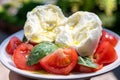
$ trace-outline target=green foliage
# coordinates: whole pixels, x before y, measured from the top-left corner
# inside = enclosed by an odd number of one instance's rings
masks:
[[[103,24],[104,27],[105,25],[105,27],[115,31],[118,32],[120,32],[119,30],[120,30],[118,26],[120,25],[119,23],[120,21],[120,0],[58,0],[57,5],[61,7],[64,12],[65,15],[66,13],[68,17],[69,16],[73,13],[77,11],[88,11],[96,13],[100,18],[102,20]],[[117,29],[117,30],[115,29],[116,27]]]
[[[72,14],[77,11],[88,11],[96,13],[100,18],[102,20],[103,24],[104,27],[105,25],[105,27],[113,30],[117,32],[120,32],[119,30],[120,30],[118,26],[120,25],[120,0],[57,0],[57,2],[55,4],[59,6],[61,8],[63,12],[66,16],[70,16]],[[32,9],[38,5],[46,4],[44,3],[46,2],[45,1],[42,0],[16,0],[9,3],[8,3],[4,5],[0,5],[0,21],[1,19],[11,24],[13,24],[17,26],[21,26],[23,27],[26,20],[26,16],[27,12],[32,10]],[[45,0],[48,1],[50,1],[48,2],[47,1],[46,3],[49,3],[52,0]],[[13,13],[12,11],[13,9]]]
[[[22,4],[18,4],[18,6],[12,3],[13,4],[9,3],[8,3],[2,6],[0,6],[0,19],[1,19],[11,24],[13,24],[17,26],[24,26],[25,20],[26,20],[26,16],[27,12],[32,10],[32,9],[38,5],[42,5],[44,3],[39,2],[39,3],[33,0],[22,0],[24,1],[20,3]],[[14,11],[14,13],[9,12],[12,10],[17,10],[17,12]],[[20,0],[16,0],[18,1]]]

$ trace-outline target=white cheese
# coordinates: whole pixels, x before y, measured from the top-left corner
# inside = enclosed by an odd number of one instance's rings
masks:
[[[75,47],[79,54],[79,55],[83,56],[87,56],[91,55],[95,51],[98,44],[99,40],[101,36],[102,30],[102,23],[100,19],[99,20],[98,16],[93,13],[87,12],[77,12],[75,13],[67,19],[67,20],[64,24],[64,25],[57,28],[59,31],[59,33],[56,38],[55,42],[60,45],[65,46],[71,46]]]
[[[31,12],[28,12],[27,17],[27,21],[25,22],[24,31],[26,38],[31,41],[37,43],[44,41],[50,41],[50,42],[54,41],[57,33],[54,31],[55,28],[62,24],[66,18],[63,14],[60,8],[54,5],[48,4],[50,5],[39,6],[35,7]]]
[[[35,7],[31,12],[28,12],[27,17],[27,19],[24,26],[24,33],[27,39],[33,42],[38,43],[42,42],[43,41],[48,41],[52,42],[55,41],[55,43],[63,47],[69,47],[71,46],[75,48],[79,54],[79,55],[84,56],[88,56],[92,54],[93,54],[96,49],[100,38],[102,33],[102,23],[98,16],[95,14],[90,12],[86,12],[80,11],[75,13],[69,17],[67,18],[64,16],[60,8],[54,5],[48,4],[49,5],[39,6]]]

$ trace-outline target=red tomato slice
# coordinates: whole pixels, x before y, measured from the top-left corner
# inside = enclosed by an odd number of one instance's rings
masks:
[[[75,67],[76,63],[77,63],[78,57],[77,53],[74,48],[69,48],[65,49],[59,49],[54,52],[53,53],[46,56],[40,60],[40,63],[42,67],[43,68],[47,71],[51,73],[58,74],[63,74],[61,75],[69,74],[71,70]]]
[[[74,70],[74,71],[78,72],[87,73],[95,72],[103,68],[103,65],[99,65],[99,63],[97,68],[88,67],[83,65],[77,64]]]
[[[102,38],[101,36],[100,42],[104,41],[108,41],[109,42],[114,46],[116,45],[118,41],[117,37],[116,37],[108,32],[104,30],[102,30]]]
[[[118,57],[114,48],[113,45],[112,45],[107,41],[102,42],[101,44],[99,44],[97,49],[94,55],[95,58],[97,63],[101,64],[105,64],[103,65],[108,64],[109,64],[115,61]]]
[[[14,51],[17,47],[19,45],[22,43],[20,39],[15,36],[11,38],[6,47],[7,54],[8,53],[12,55]]]
[[[33,41],[28,41],[28,43],[34,46],[38,44],[40,43],[31,42]]]
[[[32,45],[24,43],[23,43],[19,45],[14,52],[13,56],[13,60],[16,66],[20,69],[27,70],[32,70],[30,71],[36,70],[40,70],[40,66],[41,65],[37,64],[30,66],[27,65],[27,60],[30,52],[33,47]]]

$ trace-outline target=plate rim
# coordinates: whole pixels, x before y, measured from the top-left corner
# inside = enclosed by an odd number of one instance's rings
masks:
[[[86,76],[80,77],[78,76],[82,74],[78,74],[72,75],[73,74],[67,75],[56,75],[52,74],[51,76],[51,74],[46,76],[45,78],[45,75],[37,74],[38,75],[34,74],[30,74],[30,72],[28,71],[22,70],[12,66],[8,65],[6,65],[5,61],[6,63],[5,58],[3,61],[0,57],[0,62],[7,68],[15,72],[24,76],[36,79],[80,79],[96,76],[102,74],[103,74],[112,70],[116,68],[120,65],[120,59],[119,59],[114,62],[111,64],[115,64],[116,61],[116,63],[117,65],[113,67],[107,69],[106,71],[100,72],[102,70],[96,71],[98,72],[89,73],[85,73]],[[21,35],[22,36],[21,40],[22,39],[24,34],[23,35],[24,31],[25,30],[21,30],[13,34],[8,37],[1,43],[0,48],[1,49],[0,52],[0,56],[4,57],[2,56],[4,56],[3,53],[5,52],[6,54],[5,47],[7,44],[9,40],[12,36],[16,36],[19,38]],[[103,29],[111,33],[117,37],[119,41],[118,40],[117,46],[119,44],[120,46],[120,36],[116,33],[110,30],[106,29]],[[19,34],[20,36],[18,37]],[[56,76],[58,77],[55,77]]]

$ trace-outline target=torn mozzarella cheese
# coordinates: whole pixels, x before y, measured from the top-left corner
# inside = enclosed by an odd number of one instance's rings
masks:
[[[44,41],[50,41],[50,42],[54,41],[56,36],[57,32],[54,31],[54,29],[58,26],[62,24],[66,18],[63,14],[60,8],[54,5],[48,4],[49,5],[39,6],[35,7],[31,12],[28,12],[27,17],[27,19],[25,23],[24,29],[24,33],[27,39],[33,42],[38,43]]]
[[[77,51],[80,54],[78,55],[84,56],[88,56],[95,52],[97,46],[102,33],[102,23],[100,19],[99,20],[98,16],[93,13],[87,12],[80,12],[80,11],[75,13],[71,16],[70,16],[64,24],[64,25],[57,28],[59,31],[59,33],[56,38],[55,43],[59,44],[57,45],[67,46],[71,46],[75,47]]]

